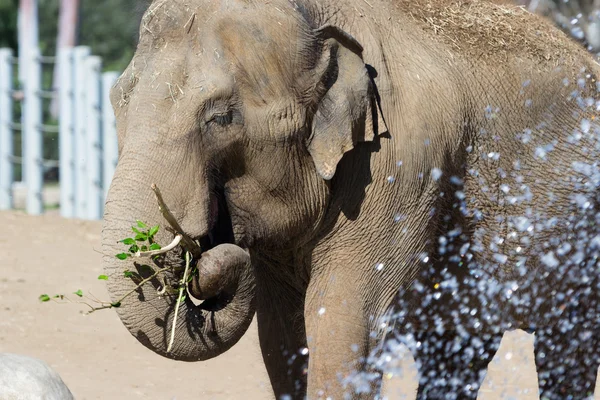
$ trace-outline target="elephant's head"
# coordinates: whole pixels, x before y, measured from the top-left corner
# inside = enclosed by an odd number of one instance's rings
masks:
[[[155,182],[186,235],[212,249],[194,260],[200,270],[190,286],[190,293],[204,302],[185,301],[180,308],[175,346],[168,355],[165,347],[177,295],[156,292],[164,285],[162,276],[141,288],[117,309],[126,327],[145,345],[163,356],[186,360],[201,360],[216,356],[234,345],[245,332],[254,314],[254,272],[243,248],[288,249],[306,242],[316,232],[328,206],[330,181],[342,156],[361,141],[372,141],[382,127],[372,78],[361,56],[362,48],[357,41],[337,27],[315,23],[306,11],[287,1],[258,4],[244,1],[156,0],[142,20],[140,44],[131,63],[111,92],[116,114],[120,157],[107,200],[103,233],[103,249],[113,302],[135,287],[137,281],[123,277],[123,271],[138,268],[145,277],[141,264],[171,268],[167,281],[178,281],[182,272],[183,254],[170,253],[164,260],[119,261],[113,256],[123,250],[118,240],[127,237],[132,222],[137,219],[165,226],[150,187]],[[163,228],[156,240],[168,244],[174,236]]]

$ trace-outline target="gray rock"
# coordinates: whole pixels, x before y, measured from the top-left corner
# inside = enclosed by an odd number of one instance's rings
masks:
[[[0,400],[72,400],[73,396],[58,374],[53,370],[43,361],[33,358],[19,355],[4,353],[0,353]]]

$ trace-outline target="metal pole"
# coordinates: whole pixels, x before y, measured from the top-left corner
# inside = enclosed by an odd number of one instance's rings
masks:
[[[38,48],[38,0],[19,0],[18,23],[19,58],[19,79],[22,84],[25,81],[27,76],[27,68],[26,64],[31,50]]]
[[[53,88],[60,91],[61,83],[61,78],[66,75],[62,74],[63,64],[60,55],[63,49],[71,48],[76,45],[76,34],[78,22],[78,18],[79,0],[60,0],[58,34],[56,43],[57,53],[57,62],[54,67],[53,76]],[[60,100],[55,97],[52,101],[50,107],[50,112],[53,117],[60,116]]]
[[[60,103],[59,124],[59,148],[60,166],[59,170],[60,190],[60,212],[62,217],[69,218],[75,217],[74,190],[74,171],[75,167],[74,156],[74,115],[73,111],[74,105],[73,80],[73,49],[65,47],[59,51],[60,68],[59,105]]]
[[[86,78],[85,60],[90,54],[90,47],[79,46],[74,49],[74,96],[75,103],[74,108],[75,133],[74,134],[75,166],[75,217],[83,219],[87,217],[87,164],[87,157],[86,132],[87,128],[86,117]]]
[[[87,177],[87,218],[91,220],[101,219],[103,211],[102,168],[101,118],[100,99],[100,92],[102,61],[100,57],[94,56],[90,56],[85,60],[86,78],[86,113],[87,131],[86,140],[87,166],[88,170]]]
[[[103,182],[104,196],[106,198],[116,167],[118,159],[118,146],[115,122],[115,115],[110,100],[110,90],[119,77],[119,73],[115,72],[105,72],[102,78],[102,107],[103,115],[102,119],[103,137]]]
[[[26,84],[27,76],[29,69],[28,63],[30,59],[30,54],[33,49],[38,49],[38,0],[19,0],[18,21],[19,60],[18,76],[23,88]],[[27,166],[24,162],[21,166],[22,181],[27,181]],[[27,149],[25,145],[25,141],[22,141],[21,155],[24,159],[26,157]],[[25,125],[24,115],[23,113],[21,123]]]
[[[13,53],[11,49],[0,49],[0,210],[7,210],[13,208],[13,197],[12,193],[13,173],[13,132],[11,126],[13,115],[12,86],[12,65]]]
[[[24,109],[25,123],[23,132],[24,146],[26,150],[24,162],[27,171],[26,180],[27,197],[26,208],[28,214],[35,215],[39,215],[43,213],[43,200],[42,196],[43,182],[43,154],[42,150],[43,142],[43,133],[41,128],[42,122],[42,102],[38,92],[41,90],[41,67],[39,49],[32,49],[29,54],[29,58],[26,64],[28,66],[24,100]]]

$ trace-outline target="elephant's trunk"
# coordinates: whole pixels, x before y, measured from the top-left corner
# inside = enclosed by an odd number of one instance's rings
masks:
[[[213,248],[203,253],[200,258],[193,261],[197,268],[187,288],[189,295],[203,301],[198,304],[188,295],[179,308],[173,348],[167,353],[178,293],[178,285],[182,278],[185,264],[183,251],[179,248],[155,260],[130,258],[123,261],[114,256],[127,250],[119,241],[131,235],[131,227],[136,219],[163,227],[155,237],[158,243],[167,244],[174,238],[164,229],[167,224],[162,217],[150,189],[150,183],[136,181],[131,178],[130,171],[123,163],[118,167],[107,201],[102,239],[105,269],[109,277],[108,288],[113,302],[122,301],[117,311],[124,324],[140,342],[155,352],[169,358],[188,361],[204,360],[217,356],[232,347],[243,336],[252,320],[255,310],[254,288],[255,284],[248,253],[226,240],[216,240]],[[183,189],[173,184],[164,186],[163,194],[168,205],[174,204],[172,210],[186,232],[194,237],[212,227],[222,229],[230,219],[211,216],[211,199],[207,194],[203,200],[202,194],[210,191],[201,188],[203,182],[198,182],[196,193],[187,188],[191,201],[182,200]],[[141,280],[149,277],[161,268],[169,269],[140,287],[130,296],[121,301],[123,295],[136,288]],[[130,198],[132,192],[138,196],[143,193],[143,198]],[[126,271],[134,272],[132,278]]]
[[[249,271],[249,257],[248,253],[239,247],[231,244],[222,244],[202,254],[201,258],[197,263],[197,273],[193,278],[188,290],[193,297],[200,300],[204,300],[224,298],[238,292],[240,283],[247,284],[244,280]]]

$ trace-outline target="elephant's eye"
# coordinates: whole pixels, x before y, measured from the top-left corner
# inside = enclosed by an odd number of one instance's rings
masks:
[[[229,112],[215,114],[209,119],[208,123],[215,123],[221,126],[226,126],[232,123],[233,119],[233,115],[231,111],[227,111]]]

